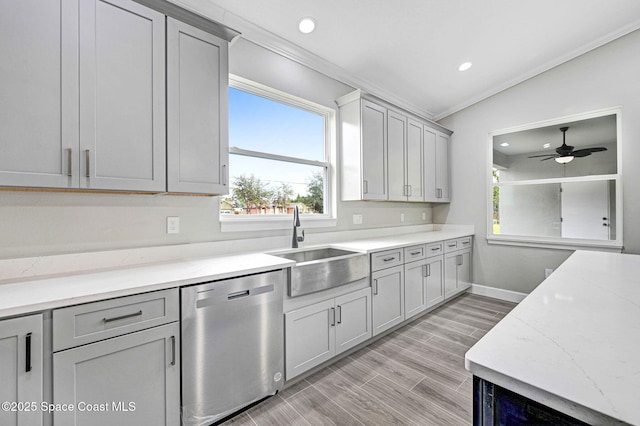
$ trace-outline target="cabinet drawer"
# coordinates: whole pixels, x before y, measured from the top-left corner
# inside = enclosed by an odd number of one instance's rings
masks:
[[[57,309],[53,311],[53,352],[149,328],[179,320],[179,297],[178,288],[154,292]]]
[[[461,238],[458,239],[458,247],[459,249],[463,249],[470,248],[472,244],[472,238],[470,235],[469,237],[465,237]]]
[[[437,256],[443,254],[444,250],[443,249],[443,242],[438,242],[436,243],[432,243],[427,245],[426,248],[426,256],[429,257]]]
[[[418,246],[404,247],[404,256],[405,262],[409,262],[426,258],[426,245],[416,245]]]
[[[453,239],[451,240],[446,240],[444,243],[444,252],[447,253],[458,250],[460,248],[459,243],[457,239]]]
[[[403,248],[399,248],[397,249],[384,251],[371,254],[371,261],[372,271],[375,271],[386,268],[403,264]]]

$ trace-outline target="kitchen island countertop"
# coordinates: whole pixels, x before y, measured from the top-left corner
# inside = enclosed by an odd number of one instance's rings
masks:
[[[635,255],[582,251],[577,251],[465,354],[465,367],[474,375],[590,424],[627,424],[640,425],[640,339],[640,256]]]

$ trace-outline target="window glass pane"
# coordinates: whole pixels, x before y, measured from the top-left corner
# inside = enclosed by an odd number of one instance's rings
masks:
[[[616,218],[615,180],[601,180],[603,181],[570,182],[493,187],[493,235],[505,235],[602,240],[616,240]]]
[[[322,167],[230,154],[230,195],[222,200],[221,210],[222,214],[291,214],[295,205],[298,205],[301,214],[324,214],[324,186],[326,169]]]
[[[230,146],[244,149],[319,161],[325,161],[324,151],[325,141],[325,119],[323,115],[291,106],[255,95],[235,88],[229,87],[229,136]]]

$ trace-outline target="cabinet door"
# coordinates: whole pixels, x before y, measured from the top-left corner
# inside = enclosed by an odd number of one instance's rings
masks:
[[[407,201],[408,190],[406,180],[406,169],[405,165],[406,153],[407,123],[407,117],[393,111],[388,111],[387,122],[388,180],[389,200],[402,201]]]
[[[150,191],[164,191],[165,187],[165,16],[130,0],[84,0],[79,2],[80,34],[80,110],[81,188]]]
[[[285,361],[286,381],[318,365],[334,356],[335,352],[335,314],[334,299],[322,302],[290,312],[285,315]]]
[[[426,308],[430,307],[444,300],[443,261],[443,256],[436,256],[438,257],[429,258],[427,265],[426,292]]]
[[[371,323],[371,288],[367,287],[358,291],[335,298],[336,320],[335,336],[336,340],[336,355],[365,341],[372,336]]]
[[[404,265],[378,271],[372,274],[372,282],[373,294],[372,298],[373,336],[390,328],[404,320]]]
[[[427,273],[427,265],[426,261],[416,261],[404,265],[405,270],[404,285],[404,299],[405,319],[408,319],[418,314],[426,309],[426,285],[425,281]]]
[[[449,202],[450,200],[449,165],[449,137],[443,134],[439,133],[437,135],[436,148],[436,194],[438,201],[445,202]]]
[[[457,276],[458,281],[457,286],[459,290],[463,290],[470,287],[472,282],[471,254],[471,250],[464,250],[459,252]]]
[[[228,88],[227,42],[217,37],[171,18],[167,18],[167,83],[168,177],[167,185],[169,192],[182,192],[216,194],[228,194],[228,131],[227,126]]]
[[[412,120],[408,120],[408,124],[406,150],[406,171],[408,191],[408,201],[423,201],[424,197],[423,188],[423,165],[424,161],[423,144],[423,124]]]
[[[425,126],[423,133],[423,146],[424,150],[423,154],[424,162],[424,167],[423,171],[424,175],[424,201],[431,202],[441,201],[437,198],[438,193],[437,188],[436,170],[437,166],[436,149],[437,135],[435,131]]]
[[[24,426],[43,425],[43,413],[40,409],[40,404],[43,400],[43,319],[42,314],[25,317],[0,321],[0,402],[37,402],[37,407],[28,406],[29,410],[0,410],[0,424],[9,426],[16,425]]]
[[[459,259],[458,252],[452,252],[444,255],[444,279],[445,299],[457,292],[458,285],[457,284],[457,270]]]
[[[73,404],[77,408],[71,412],[58,411],[54,413],[54,423],[62,425],[120,425],[176,425],[180,423],[180,328],[177,322],[55,353],[53,357],[53,386],[54,404]]]
[[[77,14],[78,2],[70,0],[48,1],[25,1],[0,1],[0,56],[2,60],[0,67],[0,127],[2,132],[0,162],[0,185],[46,187],[78,187],[78,49],[77,45],[78,29]]]
[[[387,109],[368,101],[362,100],[362,158],[363,200],[388,200],[387,174]]]

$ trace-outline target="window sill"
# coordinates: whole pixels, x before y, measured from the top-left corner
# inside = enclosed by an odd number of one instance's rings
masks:
[[[620,253],[623,249],[623,245],[621,241],[601,241],[591,240],[569,239],[547,238],[542,237],[538,238],[511,236],[497,236],[493,235],[487,237],[487,244],[518,246],[566,250],[586,250],[615,252]]]
[[[243,232],[290,229],[292,226],[293,216],[289,215],[267,217],[258,215],[252,217],[250,216],[220,215],[221,232]],[[310,216],[300,215],[301,229],[306,229],[335,227],[337,224],[337,219],[326,216]]]

